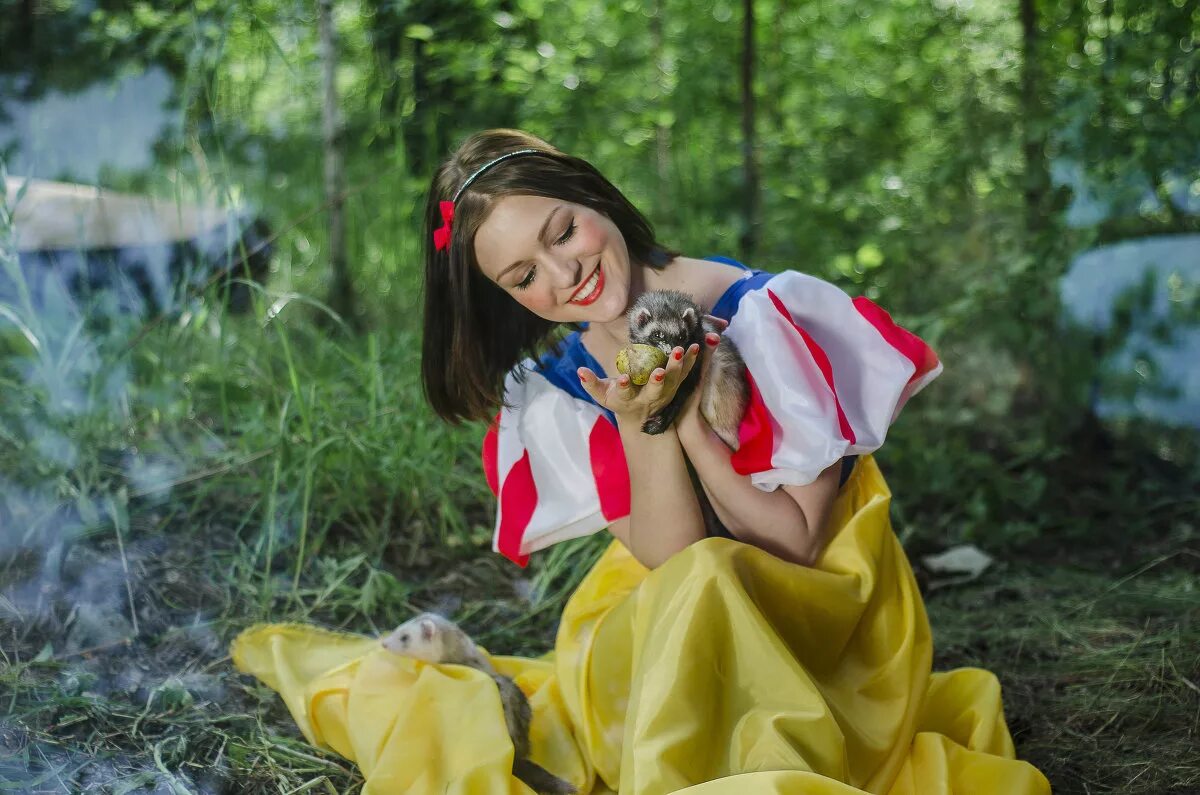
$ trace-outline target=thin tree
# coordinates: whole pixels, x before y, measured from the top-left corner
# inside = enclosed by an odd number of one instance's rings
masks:
[[[1026,231],[1032,243],[1036,243],[1037,236],[1045,227],[1044,215],[1049,184],[1049,177],[1044,157],[1044,139],[1045,133],[1039,98],[1039,42],[1036,0],[1019,0],[1020,18],[1022,30],[1022,48],[1021,97],[1024,169],[1024,192],[1026,216]]]
[[[745,176],[745,225],[740,242],[741,256],[751,258],[757,249],[761,218],[761,203],[758,168],[755,153],[756,144],[755,129],[755,104],[753,87],[755,52],[754,29],[755,24],[753,0],[743,0],[743,47],[741,65],[743,156]]]
[[[329,306],[351,325],[356,323],[354,290],[349,272],[346,252],[344,211],[345,183],[342,148],[343,142],[343,130],[340,118],[336,83],[335,79],[337,62],[336,35],[332,12],[333,0],[318,0],[318,14],[321,58],[323,75],[323,115],[324,187],[329,209],[329,250],[332,279],[329,298]]]
[[[659,90],[660,111],[666,111],[670,106],[667,46],[663,31],[664,3],[660,0],[654,0],[650,22],[650,32],[655,64],[655,77]],[[671,141],[671,127],[664,123],[664,113],[660,112],[655,122],[656,138],[656,156],[657,200],[659,213],[666,213],[668,200],[668,181]]]

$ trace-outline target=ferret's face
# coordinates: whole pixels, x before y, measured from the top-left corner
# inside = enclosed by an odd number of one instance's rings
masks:
[[[444,651],[442,647],[443,638],[433,621],[427,618],[419,617],[403,624],[381,639],[381,643],[385,649],[397,654],[436,663],[442,659]]]
[[[536,196],[514,195],[500,198],[475,235],[475,252],[481,271],[523,306],[543,318],[557,322],[608,322],[624,314],[629,303],[631,267],[627,246],[618,228],[608,217],[587,207],[562,200]]]
[[[683,323],[673,318],[647,320],[642,326],[630,331],[630,339],[634,342],[655,346],[665,353],[670,354],[676,346],[683,345],[688,337],[687,330]]]
[[[657,295],[648,293],[637,302],[630,314],[629,338],[631,342],[655,346],[669,355],[676,346],[686,347],[695,335],[699,320],[696,311],[690,307],[681,309]]]

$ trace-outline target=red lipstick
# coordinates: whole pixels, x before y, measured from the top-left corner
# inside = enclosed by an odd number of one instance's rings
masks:
[[[580,290],[583,290],[592,280],[591,274],[586,281],[580,286],[572,297],[569,302],[579,306],[586,306],[595,302],[603,292],[605,280],[602,267],[599,264],[594,272],[596,279],[594,287],[583,297],[576,298]]]

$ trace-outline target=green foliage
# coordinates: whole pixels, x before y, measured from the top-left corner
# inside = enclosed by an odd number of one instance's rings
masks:
[[[482,427],[446,428],[426,409],[419,385],[421,207],[431,169],[464,135],[487,126],[522,126],[595,163],[646,211],[665,241],[692,255],[743,255],[757,267],[806,270],[878,301],[938,349],[947,373],[909,406],[879,455],[894,491],[895,526],[913,552],[967,539],[1025,561],[973,587],[929,600],[945,663],[1001,666],[1018,735],[1058,785],[1080,780],[1081,763],[1060,752],[1081,742],[1128,792],[1195,786],[1197,772],[1183,764],[1120,777],[1125,755],[1140,765],[1157,750],[1135,738],[1137,728],[1170,737],[1194,735],[1195,639],[1194,547],[1200,457],[1195,434],[1136,421],[1100,426],[1089,413],[1091,385],[1103,375],[1145,389],[1154,372],[1104,372],[1096,357],[1145,325],[1146,289],[1132,291],[1107,337],[1064,328],[1056,288],[1072,257],[1104,241],[1198,229],[1179,201],[1200,202],[1200,9],[1185,0],[1038,1],[1037,50],[1025,50],[1016,0],[758,1],[756,98],[763,215],[757,251],[735,249],[746,224],[738,67],[742,44],[739,4],[514,0],[337,0],[338,83],[345,125],[349,257],[369,332],[356,337],[319,302],[329,276],[322,178],[320,77],[315,4],[275,0],[140,3],[54,1],[52,14],[19,12],[0,34],[0,104],[155,66],[174,78],[182,135],[157,143],[158,168],[146,173],[104,173],[105,186],[263,209],[278,233],[271,277],[248,317],[230,317],[206,294],[154,325],[72,316],[64,305],[36,310],[26,297],[0,306],[0,668],[17,762],[0,759],[0,786],[189,790],[232,780],[247,791],[348,791],[360,784],[355,772],[299,742],[273,694],[231,674],[221,658],[231,635],[255,620],[294,620],[377,633],[419,608],[453,612],[489,649],[538,654],[549,646],[561,603],[602,549],[603,535],[554,547],[522,573],[489,551],[493,504],[477,465]],[[1172,329],[1195,321],[1195,285],[1169,281]],[[76,609],[87,586],[105,594],[104,614],[85,620]],[[0,219],[0,267],[17,274],[9,218]],[[977,617],[1008,591],[1011,608],[985,629]],[[1036,96],[1022,95],[1022,66],[1033,67]],[[117,672],[136,662],[149,672],[133,683]],[[1171,562],[1128,580],[1150,556]],[[1054,179],[1028,197],[1038,168]]]

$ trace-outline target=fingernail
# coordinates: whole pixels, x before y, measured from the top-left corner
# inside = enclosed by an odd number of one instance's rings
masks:
[[[660,382],[664,379],[664,374],[662,373],[656,373],[654,377],[656,381]]]
[[[683,355],[682,351],[676,350],[673,354],[674,359],[677,360],[681,360],[683,356]]]
[[[706,334],[706,343],[711,346],[717,345],[719,341],[719,336],[712,333]]]
[[[585,382],[587,380],[586,378],[586,374],[582,372],[577,371],[577,374],[581,382]]]

